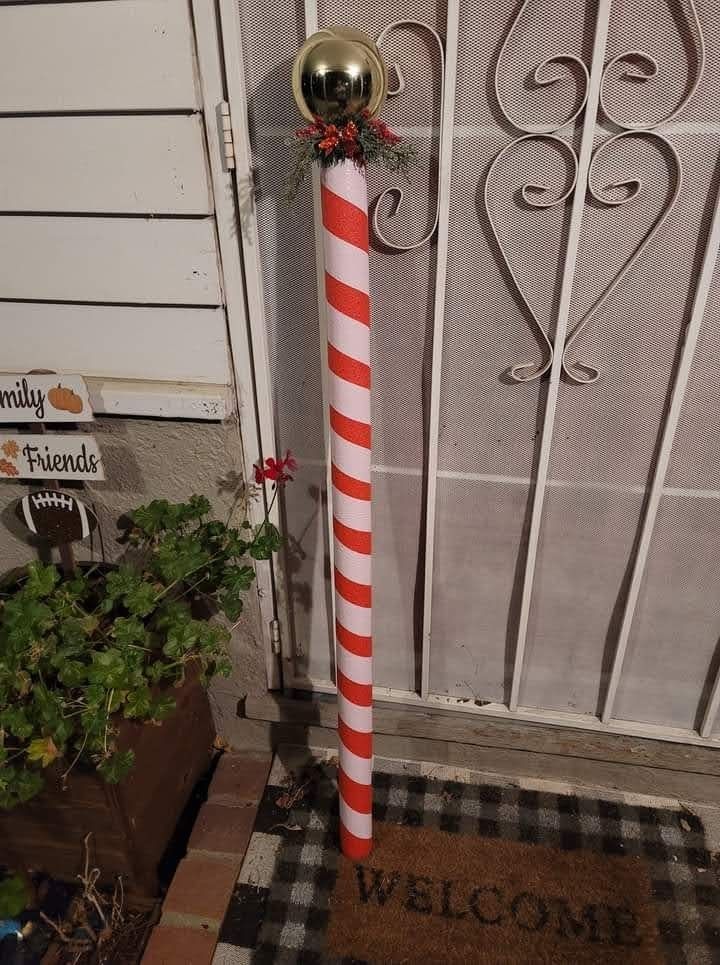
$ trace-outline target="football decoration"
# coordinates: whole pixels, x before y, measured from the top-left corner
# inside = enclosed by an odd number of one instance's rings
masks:
[[[97,526],[97,519],[94,513],[79,500],[68,493],[57,490],[44,489],[27,494],[16,504],[16,515],[26,526],[30,532],[53,546],[58,546],[87,538]]]

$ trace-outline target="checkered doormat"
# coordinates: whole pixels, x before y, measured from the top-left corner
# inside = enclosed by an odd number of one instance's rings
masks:
[[[592,797],[460,780],[440,780],[418,774],[392,773],[379,762],[374,781],[375,820],[412,827],[429,827],[460,835],[478,835],[572,850],[581,849],[607,854],[642,856],[651,878],[659,932],[668,963],[707,965],[720,962],[720,893],[716,869],[706,843],[702,822],[691,811],[600,799]],[[213,965],[279,965],[339,962],[325,953],[325,939],[329,905],[338,869],[336,766],[331,762],[315,762],[304,770],[279,778],[276,768],[265,791],[246,858],[222,928]],[[402,770],[395,762],[385,762],[386,767]]]

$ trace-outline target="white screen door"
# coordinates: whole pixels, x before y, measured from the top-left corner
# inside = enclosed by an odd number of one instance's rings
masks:
[[[599,0],[565,4],[542,0],[355,1],[227,0],[241,44],[251,155],[239,169],[242,230],[258,233],[244,270],[259,292],[278,448],[293,448],[303,467],[282,508],[290,543],[285,557],[290,688],[332,689],[333,666],[322,328],[317,306],[317,257],[311,184],[290,209],[281,198],[290,160],[284,138],[300,122],[290,89],[290,63],[307,33],[331,24],[359,27],[380,39],[393,91],[382,117],[417,146],[423,164],[404,185],[385,172],[370,172],[370,196],[377,204],[371,254],[373,313],[373,440],[375,675],[380,697],[418,704],[438,702],[460,709],[697,742],[716,739],[720,652],[720,274],[715,269],[720,219],[715,216],[720,138],[720,13],[710,0]],[[242,180],[252,168],[255,194]]]

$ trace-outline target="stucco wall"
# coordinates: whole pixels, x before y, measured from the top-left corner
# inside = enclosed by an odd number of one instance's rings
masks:
[[[125,550],[117,541],[117,519],[129,509],[157,497],[178,501],[194,493],[207,495],[220,518],[224,518],[232,503],[233,493],[241,480],[241,443],[236,421],[229,421],[224,424],[175,422],[161,420],[100,418],[90,428],[101,446],[107,478],[105,482],[88,485],[82,498],[97,512],[102,538],[76,545],[77,558],[117,560]],[[211,690],[211,699],[219,732],[232,741],[238,699],[244,694],[265,692],[265,669],[257,595],[253,589],[246,597],[246,609],[230,643],[235,671],[230,679],[216,681]],[[0,481],[0,571],[4,572],[38,556],[24,529],[14,516],[14,504],[28,489],[23,484]]]

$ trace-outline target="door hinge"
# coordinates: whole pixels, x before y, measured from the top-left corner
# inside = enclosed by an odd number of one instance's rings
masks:
[[[218,106],[218,116],[219,130],[224,167],[226,171],[232,170],[236,167],[235,160],[235,154],[229,103],[223,100]]]
[[[271,646],[273,654],[281,654],[281,633],[280,624],[277,619],[273,619],[270,623]]]

